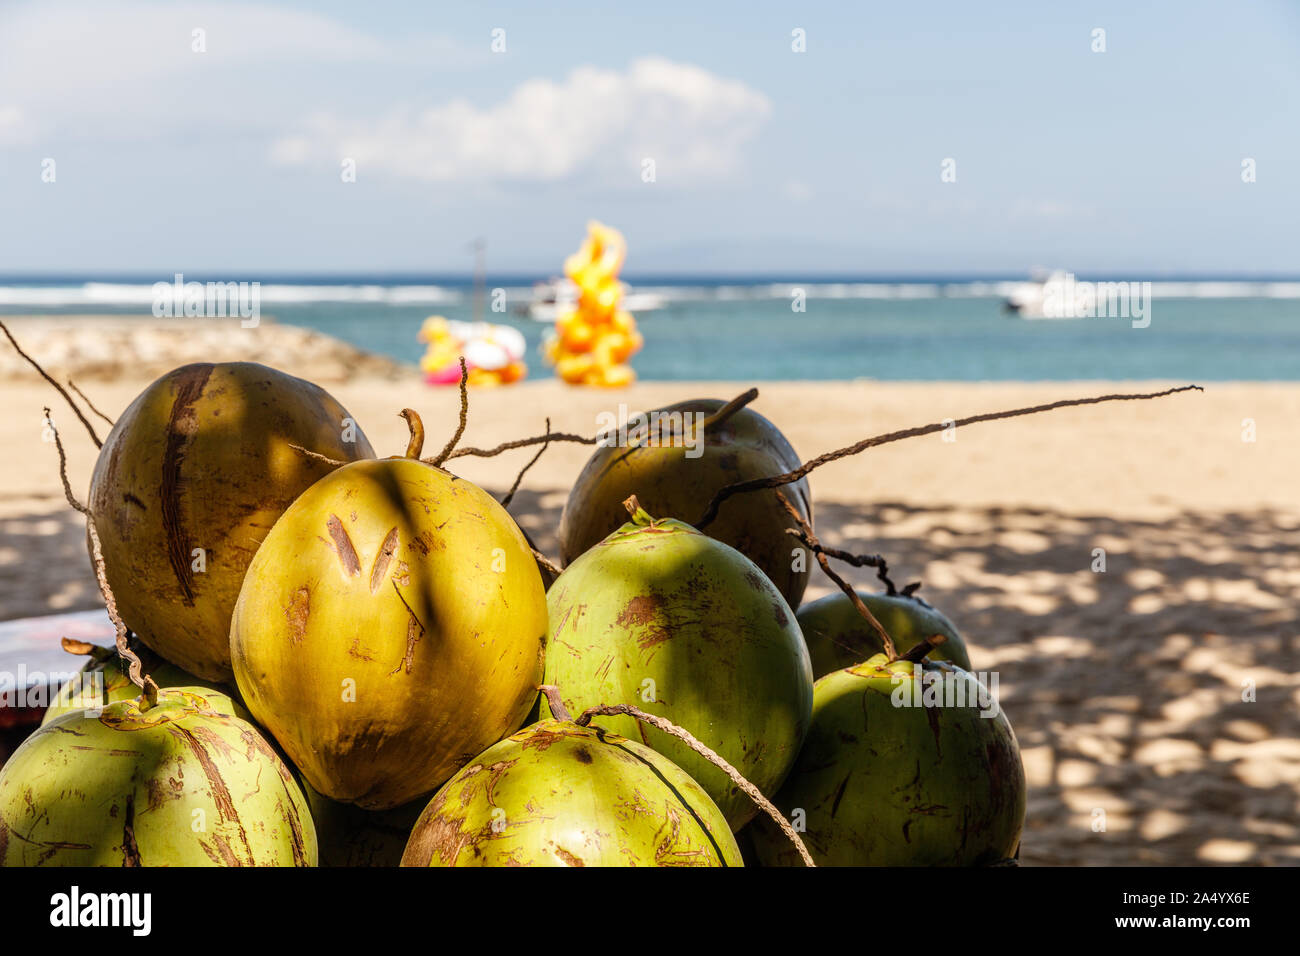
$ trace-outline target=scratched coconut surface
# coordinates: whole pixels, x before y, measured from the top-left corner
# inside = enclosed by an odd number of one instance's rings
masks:
[[[816,684],[813,724],[796,764],[774,801],[787,816],[801,807],[806,813],[808,847],[822,865],[920,866],[989,865],[1012,856],[1020,842],[1026,802],[1025,779],[1014,731],[991,694],[972,675],[941,662],[923,665],[927,683],[918,679],[917,666],[904,660],[888,664],[883,654],[826,676]],[[786,838],[761,819],[754,835],[756,850],[764,864],[798,865],[798,858]],[[943,706],[921,706],[931,693]]]
[[[255,727],[236,716],[236,705],[222,693],[205,691],[202,695],[180,690],[160,693],[157,704],[142,713],[134,701],[118,701],[96,716],[67,714],[31,735],[10,759],[0,780],[0,863],[6,865],[137,866],[313,866],[318,861],[315,834],[305,800],[290,771]]]
[[[125,624],[147,645],[192,674],[216,680],[230,680],[229,620],[250,559],[281,512],[302,492],[332,469],[329,464],[295,450],[294,445],[338,461],[374,457],[364,433],[344,434],[339,425],[350,417],[348,411],[318,385],[254,363],[196,363],[174,370],[145,389],[118,418],[96,462],[87,499],[101,539],[107,577]]]
[[[775,586],[742,554],[675,519],[654,520],[641,510],[630,522],[575,561],[549,590],[550,641],[546,650],[546,682],[557,686],[566,706],[575,714],[601,703],[632,703],[690,730],[764,793],[773,793],[793,762],[808,727],[812,703],[812,672],[794,615]],[[605,726],[654,747],[701,782],[737,829],[758,812],[752,801],[715,767],[681,741],[628,717],[611,717]]]
[[[558,719],[539,722],[498,743],[454,776],[435,796],[417,822],[403,862],[415,866],[574,866],[740,866],[740,852],[722,814],[692,777],[651,749],[601,728],[601,717],[585,728]]]
[[[508,513],[487,493],[428,464],[405,458],[387,458],[344,465],[303,493],[276,523],[252,562],[232,620],[230,646],[238,684],[255,718],[274,735],[312,786],[326,796],[373,810],[391,809],[432,791],[468,760],[520,726],[536,698],[547,625],[545,595],[534,557]]]

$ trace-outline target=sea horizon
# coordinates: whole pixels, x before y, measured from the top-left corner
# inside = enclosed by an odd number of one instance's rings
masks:
[[[1035,281],[1028,276],[1000,273],[809,275],[781,278],[771,274],[625,274],[632,308],[646,344],[631,362],[640,379],[651,381],[716,380],[1062,381],[1072,380],[1300,381],[1300,276],[1229,273],[1131,274],[1075,273],[1075,281],[1146,286],[1144,315],[1026,322],[1007,308],[1008,301]],[[479,280],[467,273],[212,272],[182,273],[187,282],[257,282],[261,316],[336,337],[360,348],[415,366],[423,353],[418,330],[431,314],[458,320],[480,319],[512,326],[525,336],[530,378],[549,376],[539,349],[552,324],[529,317],[537,285],[555,274],[488,272]],[[155,301],[155,284],[173,284],[175,276],[136,272],[0,276],[0,315],[64,315],[149,316]]]
[[[125,305],[152,304],[155,285],[174,283],[179,275],[187,283],[258,283],[263,302],[352,301],[386,301],[395,304],[448,301],[473,292],[477,282],[489,289],[503,288],[512,299],[560,276],[557,272],[488,272],[481,278],[469,273],[365,272],[248,272],[213,270],[162,274],[143,272],[29,273],[0,274],[0,309],[78,305]],[[738,294],[753,298],[787,298],[798,288],[809,298],[973,298],[1006,297],[1023,285],[1047,278],[1046,269],[1026,273],[747,273],[625,273],[620,277],[630,289],[675,300],[725,297]],[[1068,273],[1080,283],[1150,283],[1152,295],[1164,298],[1261,298],[1300,299],[1300,274],[1200,273],[1129,273],[1109,271]]]

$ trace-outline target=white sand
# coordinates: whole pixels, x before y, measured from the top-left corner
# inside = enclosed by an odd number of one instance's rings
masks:
[[[1300,650],[1296,620],[1300,597],[1300,385],[1211,384],[1203,394],[1079,409],[961,429],[951,444],[934,435],[882,448],[818,471],[811,478],[819,533],[829,544],[887,555],[899,581],[924,580],[923,594],[955,620],[970,642],[975,668],[998,670],[1003,704],[1021,740],[1030,783],[1029,820],[1021,857],[1024,863],[1153,864],[1300,863]],[[73,488],[84,494],[95,451],[61,401],[40,383],[0,381],[0,448],[0,619],[95,606],[81,521],[61,502],[53,446],[41,442],[41,406],[50,403],[72,453]],[[981,412],[1097,393],[1152,390],[1161,384],[884,384],[864,382],[764,384],[754,408],[777,422],[805,458],[889,430]],[[573,390],[544,379],[511,389],[474,391],[465,444],[483,446],[539,432],[548,413],[554,430],[594,434],[600,411],[636,410],[692,397],[731,397],[743,385],[647,383],[619,393]],[[455,426],[456,392],[427,388],[417,380],[355,379],[329,387],[358,419],[381,454],[398,454],[405,447],[405,426],[395,413],[406,405],[422,411],[434,451]],[[553,555],[560,507],[589,449],[558,445],[528,474],[514,509],[525,528]],[[496,459],[457,459],[457,472],[500,493],[531,452],[517,451]],[[95,381],[90,397],[111,417],[119,413],[147,381]],[[1106,573],[1090,570],[1097,547],[1106,551]],[[1255,422],[1256,441],[1242,441],[1245,419]],[[810,598],[829,588],[817,578]]]

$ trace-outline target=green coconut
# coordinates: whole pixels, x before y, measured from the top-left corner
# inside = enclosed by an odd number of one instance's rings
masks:
[[[209,688],[189,687],[160,691],[155,705],[143,709],[140,700],[121,700],[108,705],[98,717],[70,712],[46,725],[29,737],[0,771],[0,862],[9,866],[314,866],[317,861],[316,836],[306,800],[286,765],[253,725],[234,715],[234,702]]]
[[[822,677],[816,684],[812,726],[798,761],[774,801],[783,814],[804,825],[803,838],[817,865],[894,866],[989,865],[1011,857],[1017,852],[1026,810],[1026,783],[1017,740],[1005,715],[975,676],[946,662],[887,661],[882,653],[863,663]],[[755,849],[763,865],[800,865],[784,836],[760,817],[753,828]]]
[[[88,659],[77,675],[62,686],[47,709],[41,723],[45,725],[66,714],[92,709],[100,709],[110,703],[137,698],[141,691],[130,679],[128,666],[116,650],[64,639],[63,647],[73,654],[86,655]],[[198,678],[167,662],[138,643],[133,649],[141,661],[143,673],[148,674],[160,688],[175,687],[204,687],[233,697],[232,690],[222,685]],[[236,704],[236,713],[247,720],[250,716]]]
[[[597,448],[573,486],[561,518],[559,537],[564,563],[569,564],[624,523],[623,501],[634,493],[650,513],[694,522],[720,489],[734,483],[788,472],[801,466],[800,459],[784,435],[765,417],[745,407],[712,419],[725,405],[718,399],[696,399],[648,412],[657,426],[638,438],[636,421],[628,422],[627,443],[613,443]],[[757,564],[793,608],[799,606],[809,578],[808,561],[795,555],[800,546],[786,531],[799,527],[776,497],[781,492],[807,521],[812,519],[811,494],[805,480],[779,488],[752,492],[728,499],[704,532],[740,551]],[[681,436],[698,441],[698,456],[683,444]],[[695,432],[696,415],[705,416],[701,436]]]
[[[795,760],[809,724],[812,700],[812,668],[793,613],[778,589],[753,562],[734,549],[672,519],[654,519],[637,507],[632,520],[581,556],[563,572],[548,593],[550,636],[546,650],[545,683],[558,685],[571,712],[602,702],[630,703],[688,729],[766,794],[775,792]],[[652,746],[700,782],[737,830],[757,812],[754,804],[717,769],[676,738],[625,716],[607,719],[608,729]],[[542,700],[541,716],[550,716],[548,701]]]
[[[818,679],[827,674],[865,661],[884,650],[877,632],[861,615],[845,593],[838,591],[802,606],[796,615],[810,655],[814,677]],[[933,660],[947,660],[966,670],[972,669],[964,639],[949,619],[924,601],[914,596],[876,594],[860,591],[858,595],[892,639],[899,655],[903,655],[918,643],[934,635],[941,635],[946,639],[928,655]]]
[[[580,726],[568,720],[550,719],[531,725],[486,750],[452,778],[434,796],[417,821],[401,863],[408,866],[742,866],[741,855],[722,812],[693,778],[655,750],[596,726]]]

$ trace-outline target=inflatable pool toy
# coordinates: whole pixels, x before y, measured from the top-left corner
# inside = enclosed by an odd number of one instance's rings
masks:
[[[458,385],[461,376],[459,359],[465,357],[469,386],[489,386],[515,383],[527,375],[527,367],[522,360],[526,350],[525,336],[513,327],[482,322],[473,323],[449,320],[441,316],[432,316],[425,320],[419,334],[420,341],[428,343],[428,348],[420,363],[429,384]]]
[[[588,235],[578,252],[566,258],[565,273],[578,289],[577,305],[559,314],[554,332],[542,346],[547,362],[554,365],[558,376],[567,383],[611,387],[626,386],[635,380],[635,373],[626,361],[643,346],[643,338],[637,330],[634,317],[620,307],[625,290],[618,278],[626,253],[626,243],[620,232],[592,220],[588,225]]]

